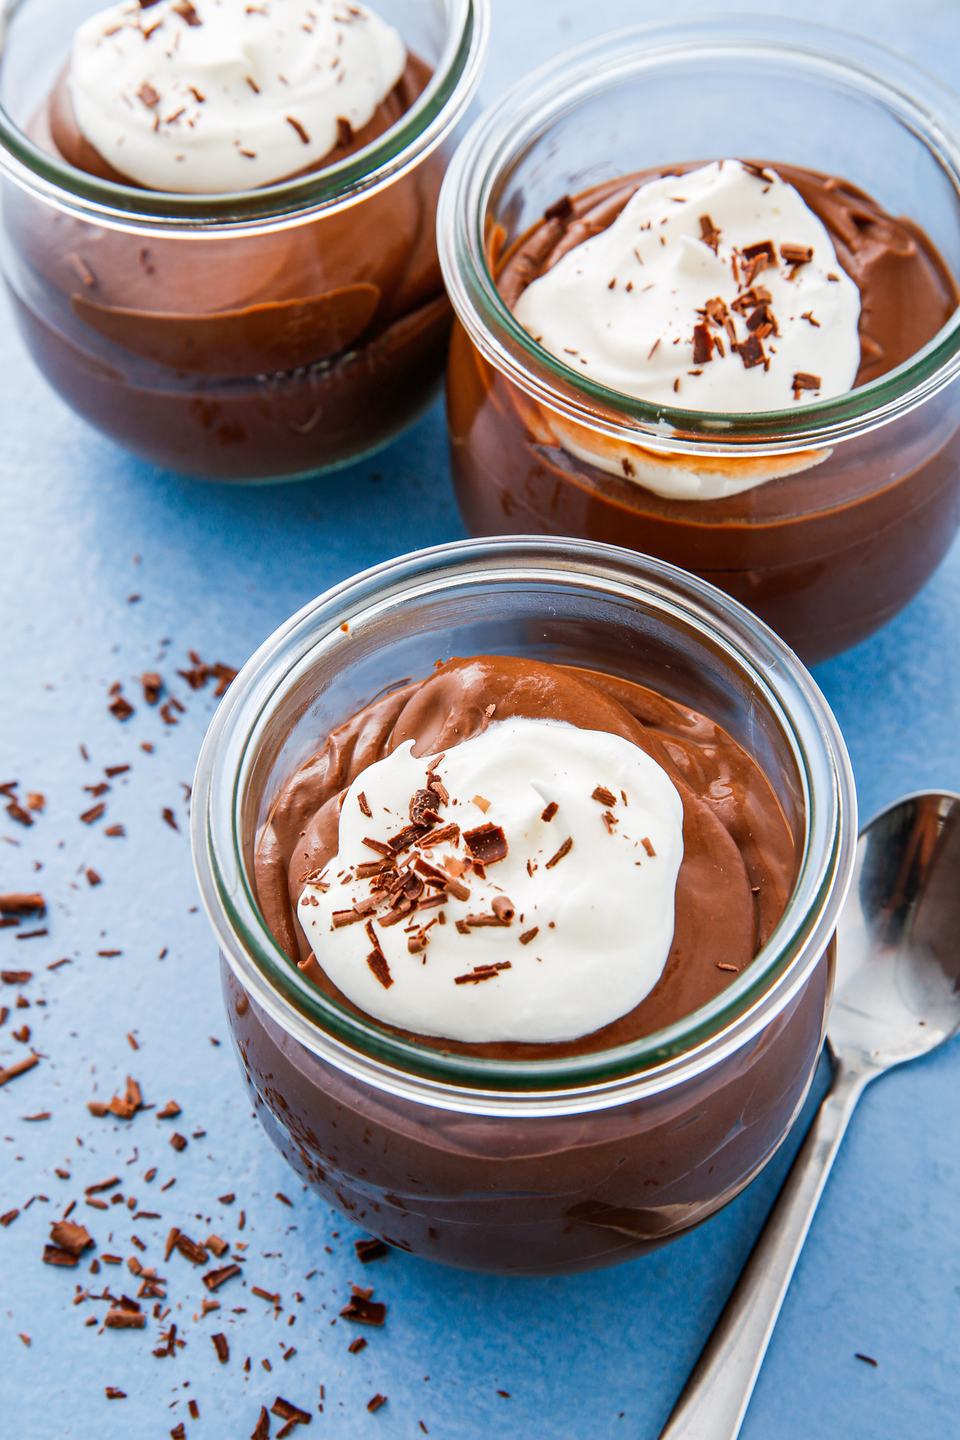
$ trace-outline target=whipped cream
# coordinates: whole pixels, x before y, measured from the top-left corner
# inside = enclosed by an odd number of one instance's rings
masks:
[[[355,0],[160,0],[145,7],[127,0],[95,15],[80,26],[73,41],[68,81],[78,128],[104,159],[129,178],[153,190],[192,193],[226,193],[265,186],[317,163],[339,142],[366,125],[404,72],[407,51],[397,31]]]
[[[468,1042],[556,1042],[586,1035],[634,1009],[659,980],[673,939],[675,886],[683,852],[683,802],[668,775],[650,756],[623,738],[546,720],[514,719],[495,724],[438,757],[414,757],[412,740],[364,770],[350,786],[340,811],[338,856],[305,887],[297,915],[322,969],[349,999],[370,1015],[403,1029]],[[425,817],[411,836],[411,817]]]
[[[658,178],[640,187],[611,226],[572,249],[523,291],[515,306],[516,318],[551,354],[586,378],[627,395],[655,403],[710,412],[759,412],[794,407],[845,393],[853,387],[859,365],[860,290],[840,266],[828,231],[795,190],[773,171],[725,159],[684,174]]]

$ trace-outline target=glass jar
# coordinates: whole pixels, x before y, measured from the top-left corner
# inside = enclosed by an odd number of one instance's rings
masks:
[[[524,532],[573,535],[630,546],[696,572],[756,611],[810,664],[840,652],[880,627],[909,600],[941,561],[960,523],[960,313],[907,362],[853,392],[787,411],[719,415],[640,401],[590,382],[537,345],[513,317],[498,291],[495,277],[504,258],[552,205],[618,177],[667,166],[730,156],[793,165],[841,176],[924,229],[955,278],[960,278],[960,97],[912,64],[862,38],[788,19],[728,16],[654,23],[592,41],[549,62],[510,90],[472,127],[445,179],[437,223],[444,276],[457,316],[448,369],[448,417],[455,488],[466,525],[473,534]],[[630,477],[636,457],[674,455],[682,465],[708,460],[734,479],[759,463],[777,477],[722,499],[664,499]],[[593,461],[605,452],[613,457],[612,474]]]
[[[238,194],[185,195],[154,192],[96,178],[54,157],[44,139],[44,109],[77,26],[95,6],[74,0],[27,0],[9,9],[0,52],[0,172],[3,209],[2,266],[22,334],[39,369],[67,403],[121,445],[159,466],[216,480],[287,480],[348,464],[386,443],[430,405],[442,381],[451,317],[436,256],[435,215],[440,183],[482,68],[488,34],[488,0],[380,0],[377,13],[399,30],[410,52],[433,71],[427,86],[397,123],[370,144],[322,171]]]
[[[300,612],[262,646],[233,683],[210,728],[199,760],[192,813],[194,855],[203,899],[219,940],[227,1016],[255,1109],[272,1140],[302,1178],[348,1218],[389,1243],[452,1266],[506,1273],[561,1273],[618,1263],[670,1240],[732,1199],[771,1158],[799,1111],[818,1061],[832,985],[834,931],[852,871],[857,831],[854,781],[842,738],[821,693],[793,654],[751,614],[710,586],[665,564],[617,548],[536,537],[466,542],[423,551],[375,568],[331,590]],[[618,1049],[563,1059],[514,1062],[447,1053],[407,1040],[328,998],[304,978],[271,936],[257,906],[254,849],[279,787],[333,729],[381,692],[428,673],[440,656],[502,653],[599,670],[652,687],[718,721],[759,763],[777,795],[795,840],[798,872],[786,911],[766,947],[720,996],[675,1025]]]

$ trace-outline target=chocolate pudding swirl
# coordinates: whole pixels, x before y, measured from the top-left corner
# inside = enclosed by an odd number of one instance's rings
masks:
[[[828,230],[842,268],[859,287],[861,298],[859,329],[861,360],[854,385],[863,386],[908,360],[937,334],[956,309],[960,297],[954,280],[933,243],[921,228],[905,217],[893,218],[863,191],[844,180],[802,168],[763,161],[793,187]],[[498,266],[497,285],[504,300],[512,310],[525,287],[554,266],[566,252],[612,225],[640,185],[667,174],[681,175],[706,162],[694,162],[643,171],[599,185],[569,201],[561,200],[533,227],[517,241]]]
[[[649,995],[629,1013],[590,1035],[561,1043],[462,1043],[393,1031],[433,1048],[500,1059],[558,1058],[621,1046],[676,1022],[718,995],[754,958],[783,914],[796,871],[793,841],[778,803],[762,771],[722,729],[705,717],[642,686],[598,673],[515,658],[482,656],[448,661],[427,680],[410,684],[363,709],[331,734],[322,748],[283,784],[258,843],[255,867],[258,898],[266,923],[282,948],[327,995],[360,1014],[323,972],[294,916],[306,880],[337,854],[340,803],[346,790],[362,771],[413,738],[415,756],[440,753],[481,732],[494,712],[498,722],[514,718],[547,719],[620,736],[646,752],[665,770],[682,798],[684,854],[676,886],[674,936],[663,974]]]
[[[46,104],[29,129],[31,137],[44,148],[78,169],[99,178],[140,189],[144,187],[112,166],[82,134],[76,120],[68,81],[69,63],[62,71]],[[433,71],[426,63],[408,52],[405,69],[396,85],[378,106],[371,119],[359,130],[344,134],[335,146],[312,165],[269,183],[278,184],[328,168],[371,143],[400,120],[413,105],[431,81]]]

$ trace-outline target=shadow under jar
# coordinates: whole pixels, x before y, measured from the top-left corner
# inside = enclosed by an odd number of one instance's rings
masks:
[[[0,64],[0,173],[3,205],[2,266],[22,334],[43,376],[77,412],[128,450],[155,464],[207,479],[245,481],[290,479],[344,466],[387,443],[430,405],[442,380],[451,323],[436,252],[435,219],[440,183],[481,70],[487,35],[487,0],[381,0],[376,12],[398,30],[408,50],[408,68],[379,112],[400,114],[365,145],[338,145],[332,164],[291,179],[240,193],[192,195],[155,191],[105,179],[67,164],[51,141],[45,110],[62,69],[73,29],[96,7],[73,0],[28,0],[8,7]]]
[[[741,1191],[774,1154],[798,1113],[817,1065],[832,986],[834,931],[852,871],[857,806],[849,761],[833,717],[806,670],[768,629],[713,588],[666,565],[620,549],[566,540],[518,539],[465,542],[414,554],[367,572],[320,597],[266,642],[235,680],[211,726],[198,764],[192,822],[195,861],[204,902],[218,937],[227,1016],[251,1098],[269,1137],[302,1178],[346,1217],[394,1245],[447,1265],[506,1274],[557,1274],[615,1264],[656,1248],[712,1214]],[[254,875],[255,850],[280,788],[331,731],[383,691],[430,673],[438,658],[484,653],[581,667],[645,685],[714,719],[760,765],[794,838],[796,865],[792,891],[777,928],[751,963],[709,1002],[666,1028],[611,1049],[555,1058],[513,1060],[444,1050],[398,1032],[315,988],[280,947],[260,912]]]
[[[791,20],[725,17],[644,26],[593,41],[550,62],[505,95],[474,125],[448,173],[441,196],[438,233],[445,281],[457,314],[446,381],[451,455],[458,504],[472,534],[562,533],[628,546],[696,572],[754,610],[810,664],[845,650],[885,624],[917,591],[941,561],[960,523],[960,316],[953,309],[960,266],[960,99],[934,78],[867,40]],[[929,238],[945,288],[947,322],[902,363],[844,394],[786,411],[714,413],[645,402],[593,383],[540,347],[515,319],[497,286],[505,265],[553,207],[622,178],[726,157],[799,167],[848,182]],[[775,477],[722,499],[678,499],[654,493],[630,474],[665,458],[738,478],[752,467]],[[612,474],[589,456],[610,458]]]

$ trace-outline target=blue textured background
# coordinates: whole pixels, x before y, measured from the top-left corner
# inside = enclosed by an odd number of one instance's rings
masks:
[[[182,1419],[191,1437],[246,1437],[277,1393],[312,1411],[322,1433],[433,1436],[655,1437],[752,1243],[794,1146],[728,1211],[658,1255],[611,1272],[566,1280],[505,1282],[442,1271],[398,1253],[360,1272],[351,1229],[300,1188],[253,1122],[225,1036],[212,940],[191,877],[185,791],[214,701],[174,678],[189,649],[237,666],[283,619],[329,584],[394,553],[459,537],[439,409],[376,459],[328,479],[260,491],[205,485],[158,473],[124,455],[70,414],[34,372],[4,308],[0,352],[0,775],[48,797],[31,830],[1,818],[0,889],[40,887],[49,900],[48,936],[22,942],[0,930],[0,966],[37,972],[0,1034],[0,1066],[26,1053],[10,1032],[25,1021],[45,1061],[0,1091],[0,1211],[22,1209],[0,1236],[0,1433],[5,1437],[163,1437]],[[874,1440],[956,1437],[960,1405],[958,1180],[960,1048],[955,1046],[872,1087],[854,1120],[794,1280],[742,1433],[751,1440],[869,1436]],[[850,744],[864,816],[914,787],[960,787],[959,547],[929,586],[885,632],[817,672]],[[104,1265],[99,1278],[39,1263],[49,1224],[73,1198],[102,1251],[128,1255],[133,1231],[167,1279],[171,1315],[187,1344],[174,1359],[152,1359],[158,1330],[98,1333],[106,1304],[71,1304],[75,1283],[123,1289],[128,1273]],[[623,23],[725,5],[493,0],[495,31],[482,98],[490,99],[525,69],[579,39]],[[960,84],[960,8],[948,0],[806,3],[804,14],[868,32]],[[236,1241],[239,1208],[247,1212],[245,1282],[282,1295],[280,1316],[235,1280],[219,1292],[222,1310],[199,1320],[200,1276],[179,1253],[162,1264],[162,1240],[173,1223],[200,1240],[212,1229]],[[90,1117],[85,1101],[112,1095],[132,1073],[150,1102],[179,1101],[181,1132],[207,1131],[179,1155],[168,1144],[171,1125],[143,1112],[128,1125]],[[390,1314],[359,1356],[346,1352],[357,1331],[335,1318],[353,1280],[374,1285]],[[83,1188],[110,1175],[162,1220],[133,1222],[125,1206],[99,1212],[83,1205]],[[174,728],[141,702],[135,676],[157,667],[186,708]],[[105,765],[133,765],[111,788],[104,822],[88,827],[77,819]],[[120,679],[137,712],[124,726],[106,713],[107,688]],[[220,1366],[208,1335],[227,1333],[231,1360]],[[377,1390],[390,1398],[374,1416],[364,1406]],[[106,838],[103,825],[120,822],[127,838]],[[181,832],[162,822],[163,807],[173,807]],[[94,890],[82,875],[87,865],[104,877]],[[106,1401],[105,1385],[122,1387],[126,1400]]]

